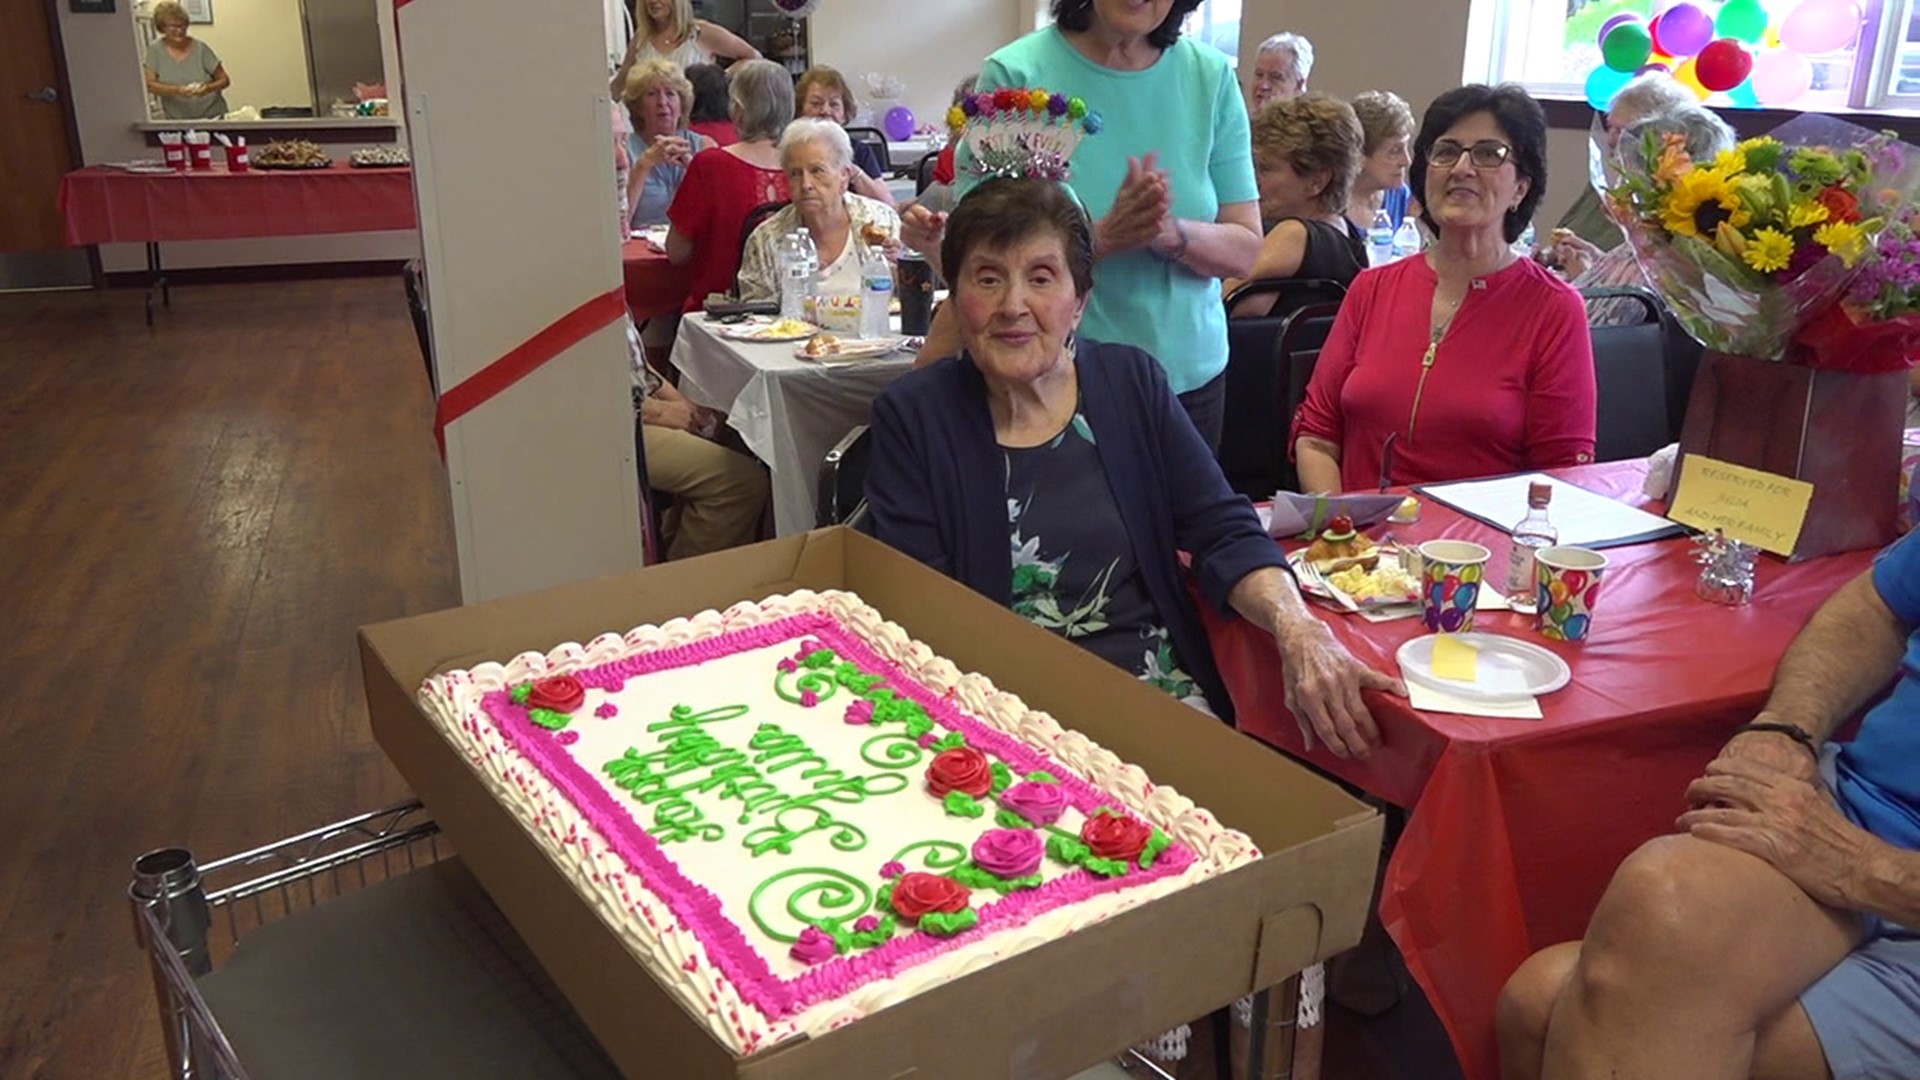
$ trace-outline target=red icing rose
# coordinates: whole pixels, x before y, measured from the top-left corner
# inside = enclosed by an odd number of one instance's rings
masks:
[[[585,698],[585,687],[573,676],[557,676],[534,682],[527,701],[528,707],[546,709],[561,713],[570,713],[582,705]]]
[[[904,874],[895,884],[891,896],[891,905],[896,913],[905,919],[916,920],[930,913],[956,913],[967,908],[971,902],[970,890],[951,879],[938,875],[920,872]]]
[[[1137,859],[1150,839],[1152,832],[1149,826],[1135,819],[1109,813],[1098,813],[1084,821],[1080,837],[1093,853],[1100,858],[1128,862]]]
[[[993,780],[988,759],[982,752],[968,747],[958,747],[941,752],[931,761],[927,773],[928,790],[937,798],[942,798],[952,791],[959,791],[975,798],[984,797],[991,789]]]

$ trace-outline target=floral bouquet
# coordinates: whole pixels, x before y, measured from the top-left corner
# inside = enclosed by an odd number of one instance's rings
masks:
[[[1900,370],[1911,365],[1920,352],[1920,208],[1909,206],[1898,210],[1882,232],[1870,256],[1865,260],[1840,302],[1819,313],[1804,326],[1797,340],[1813,353],[1808,366],[1867,374]]]
[[[1832,309],[1876,255],[1880,233],[1920,186],[1920,158],[1887,134],[1877,134],[1826,116],[1804,114],[1767,136],[1746,140],[1709,162],[1692,161],[1679,134],[1648,129],[1606,161],[1608,209],[1623,228],[1641,266],[1688,332],[1715,352],[1778,360],[1805,326]]]

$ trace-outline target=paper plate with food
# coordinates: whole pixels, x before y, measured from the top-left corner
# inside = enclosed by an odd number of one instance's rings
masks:
[[[901,348],[907,339],[897,336],[874,338],[843,338],[830,333],[817,333],[795,350],[795,356],[800,359],[827,363],[846,362],[884,356]]]
[[[713,328],[721,337],[733,340],[766,343],[777,343],[807,340],[819,334],[819,327],[801,320],[785,318],[776,319],[750,318],[740,323],[714,323]]]

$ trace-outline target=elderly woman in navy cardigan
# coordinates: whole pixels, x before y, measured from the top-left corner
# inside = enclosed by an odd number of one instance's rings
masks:
[[[1230,718],[1230,706],[1198,616],[1183,586],[1176,552],[1189,551],[1205,598],[1268,629],[1275,636],[1294,713],[1311,747],[1316,737],[1338,756],[1365,756],[1380,740],[1360,691],[1405,692],[1399,681],[1361,666],[1307,610],[1277,546],[1265,534],[1248,501],[1232,492],[1153,358],[1136,348],[1074,339],[1092,280],[1093,247],[1087,217],[1065,189],[1044,180],[998,179],[981,184],[954,210],[941,246],[966,351],[903,376],[875,401],[872,417],[873,461],[865,489],[877,537],[1183,700]]]

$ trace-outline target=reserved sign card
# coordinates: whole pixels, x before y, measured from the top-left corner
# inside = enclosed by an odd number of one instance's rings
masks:
[[[1812,484],[1689,453],[1683,458],[1674,499],[1667,515],[1673,520],[1704,530],[1719,530],[1729,537],[1782,556],[1791,555],[1799,537],[1814,490]]]

